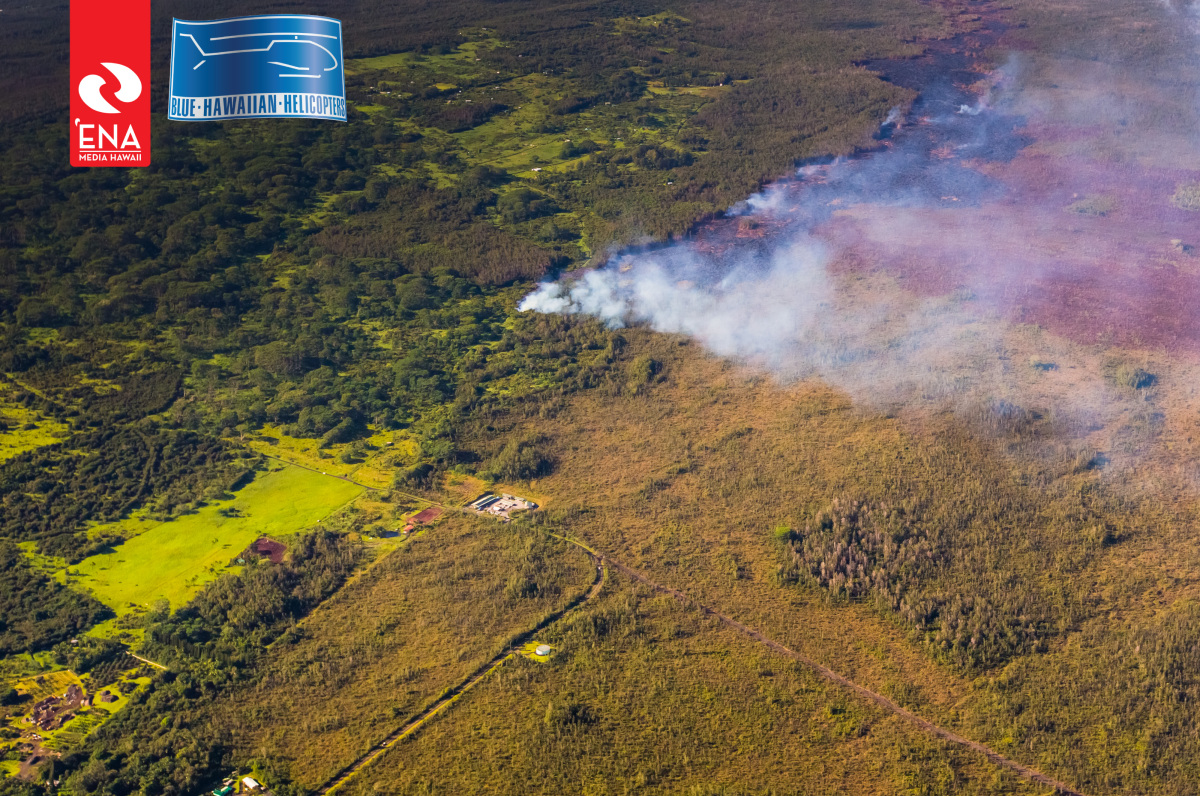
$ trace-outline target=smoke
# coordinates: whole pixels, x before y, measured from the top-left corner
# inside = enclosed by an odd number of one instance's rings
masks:
[[[1118,74],[1107,82],[1125,92],[1099,90],[1068,67],[1015,54],[998,70],[971,74],[958,70],[930,80],[911,109],[891,111],[879,131],[880,148],[860,156],[803,166],[796,174],[737,205],[682,243],[624,251],[599,268],[540,285],[520,303],[520,310],[596,316],[611,327],[635,324],[691,337],[717,355],[768,369],[784,381],[816,377],[842,388],[860,403],[878,407],[921,404],[963,410],[998,401],[1045,407],[1084,437],[1134,412],[1147,396],[1120,390],[1104,377],[1104,350],[1200,348],[1200,326],[1191,310],[1200,302],[1200,265],[1186,261],[1196,216],[1170,204],[1175,185],[1198,176],[1156,165],[1139,150],[1143,130],[1127,135],[1125,104],[1142,112],[1139,124],[1153,132],[1157,118],[1141,93],[1146,85]]]
[[[797,239],[767,253],[765,263],[752,258],[721,272],[683,247],[643,256],[625,253],[609,268],[590,271],[574,282],[546,283],[522,301],[520,310],[593,315],[614,328],[633,323],[645,323],[657,331],[689,335],[720,356],[744,359],[775,369],[783,368],[789,348],[803,343],[833,295],[824,247],[816,241]]]
[[[952,195],[958,202],[977,203],[996,192],[995,182],[978,169],[965,167],[965,158],[1007,159],[1021,147],[1016,119],[987,113],[1004,71],[988,78],[981,95],[953,96],[931,91],[906,117],[902,109],[892,109],[880,130],[882,138],[907,125],[915,131],[869,156],[801,167],[794,180],[781,182],[731,208],[713,235],[667,247],[622,252],[601,268],[541,285],[519,304],[522,311],[591,315],[614,327],[642,323],[658,331],[689,335],[717,355],[756,364],[789,379],[815,375],[838,384],[864,398],[919,389],[920,373],[934,374],[947,349],[972,346],[941,327],[948,323],[972,325],[937,301],[912,300],[889,290],[867,298],[846,287],[831,266],[850,249],[824,232],[835,214],[859,206],[923,206]],[[877,224],[867,235],[888,237]]]

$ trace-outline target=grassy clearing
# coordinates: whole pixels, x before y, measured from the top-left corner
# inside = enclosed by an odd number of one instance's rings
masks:
[[[67,437],[71,431],[68,426],[11,400],[12,386],[0,381],[0,463],[21,453],[58,442]]]
[[[6,407],[2,410],[8,429],[0,434],[0,461],[6,460],[21,453],[41,447],[59,442],[69,434],[68,427],[22,407]]]
[[[694,86],[670,87],[659,84],[651,83],[648,87],[649,92],[656,95],[673,95],[686,94],[711,99],[715,99],[732,89],[732,84],[713,86]]]
[[[679,24],[688,24],[691,20],[672,11],[664,11],[642,16],[632,16],[620,17],[614,20],[614,25],[616,32],[624,34],[644,32],[664,25]]]
[[[363,492],[360,487],[296,467],[274,466],[228,500],[215,501],[194,513],[149,527],[110,552],[90,557],[67,571],[57,572],[58,579],[88,590],[120,615],[165,597],[174,607],[183,604],[205,584],[216,578],[244,548],[260,535],[283,536],[308,528]]]
[[[546,104],[555,100],[566,90],[567,85],[545,75],[527,75],[508,82],[504,88],[519,92],[524,100],[522,104],[474,128],[456,134],[452,137],[473,165],[488,165],[502,168],[527,180],[537,180],[533,167],[561,170],[566,164],[561,156],[564,143],[591,140],[605,147],[619,148],[644,143],[671,143],[679,126],[723,90],[713,87],[648,88],[647,97],[655,99],[653,127],[633,120],[629,104],[601,105],[551,120],[547,119]]]
[[[35,703],[49,696],[62,694],[72,685],[82,685],[81,679],[69,670],[60,670],[32,676],[18,681],[11,686],[27,696]]]
[[[338,444],[322,447],[321,440],[288,436],[278,425],[266,425],[255,435],[244,440],[245,445],[258,452],[330,474],[349,478],[369,486],[386,489],[391,486],[395,466],[401,466],[415,461],[420,452],[417,441],[403,431],[374,431],[367,437],[354,443]]]
[[[45,651],[31,655],[27,653],[19,655],[13,655],[0,659],[0,688],[16,687],[21,681],[34,678],[39,674],[44,674],[48,671],[55,670],[59,666],[54,662],[52,653]]]
[[[450,471],[445,474],[442,484],[442,490],[453,498],[456,502],[464,504],[473,500],[481,495],[490,488],[490,482],[480,477]]]
[[[538,655],[535,651],[546,643],[541,639],[536,639],[523,644],[519,651],[519,654],[529,660],[539,663],[548,663],[553,657],[558,650],[551,645],[551,652],[546,655]]]
[[[382,499],[379,492],[365,494],[324,523],[325,527],[340,533],[345,533],[358,540],[381,555],[394,549],[403,543],[402,530],[413,516],[430,507],[432,503],[416,496],[408,497],[394,492],[390,501]]]
[[[498,39],[490,38],[481,38],[461,44],[452,52],[423,54],[405,52],[367,58],[349,59],[346,64],[347,73],[353,74],[376,70],[405,70],[427,75],[453,75],[464,81],[478,77],[484,72],[476,60],[478,49],[502,46]],[[441,83],[436,86],[444,91],[444,86],[455,87],[454,83]],[[395,87],[402,90],[409,84],[400,81]]]
[[[259,685],[250,693],[232,693],[214,708],[213,720],[238,729],[235,740],[244,756],[266,760],[305,787],[315,788],[501,650],[512,637],[586,588],[593,574],[589,560],[577,550],[529,530],[519,531],[482,519],[453,514],[347,584],[306,621],[272,646]]]

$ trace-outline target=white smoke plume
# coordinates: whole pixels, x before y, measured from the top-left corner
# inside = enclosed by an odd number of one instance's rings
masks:
[[[785,365],[788,347],[802,343],[832,297],[824,247],[816,241],[799,240],[773,252],[766,267],[736,266],[714,281],[696,281],[703,269],[685,248],[664,251],[652,256],[622,255],[611,267],[587,272],[576,281],[545,283],[521,302],[520,309],[544,312],[577,313],[595,316],[614,328],[631,323],[645,323],[657,331],[689,335],[720,356],[751,360],[776,370]]]
[[[928,87],[909,113],[891,112],[880,131],[880,149],[862,156],[803,166],[795,175],[732,207],[723,218],[683,242],[623,252],[599,268],[540,285],[519,304],[522,311],[594,315],[613,328],[633,323],[694,338],[714,354],[768,369],[784,381],[815,377],[844,389],[858,402],[881,408],[918,403],[969,411],[998,403],[1048,411],[1084,436],[1106,425],[1121,427],[1152,395],[1119,389],[1104,374],[1107,347],[1200,346],[1200,331],[1186,321],[1189,291],[1200,301],[1200,281],[1187,278],[1195,217],[1171,205],[1171,193],[1188,174],[1134,165],[1153,127],[1127,128],[1125,106],[1144,108],[1143,83],[1109,81],[1110,94],[1077,76],[1078,59],[1057,67],[1038,55],[1036,87],[1025,86],[1025,61],[1014,56],[1000,69],[965,86],[962,72]],[[1162,266],[1144,267],[1169,261],[1175,283],[1164,284]]]
[[[847,280],[831,272],[831,261],[846,254],[842,243],[818,239],[813,234],[835,214],[859,205],[921,206],[954,192],[967,201],[977,201],[991,190],[989,179],[959,162],[931,157],[930,150],[948,145],[971,155],[1010,151],[1013,123],[987,117],[991,104],[986,94],[955,102],[938,91],[929,104],[916,108],[909,123],[926,127],[924,133],[865,157],[805,166],[797,171],[797,180],[775,184],[727,211],[725,225],[742,220],[752,234],[720,251],[707,250],[696,241],[621,253],[602,267],[541,285],[518,305],[522,311],[591,315],[614,327],[642,323],[657,331],[689,335],[717,355],[765,367],[786,379],[819,376],[870,402],[898,400],[911,391],[943,393],[962,368],[961,359],[982,360],[973,350],[982,344],[975,320],[942,301],[916,299],[890,288],[873,296],[847,289]],[[865,235],[891,237],[887,220],[868,220]],[[892,109],[882,127],[887,132],[906,123],[901,109]],[[990,339],[981,345],[994,355],[996,340]],[[954,374],[948,380],[935,374],[948,370]]]

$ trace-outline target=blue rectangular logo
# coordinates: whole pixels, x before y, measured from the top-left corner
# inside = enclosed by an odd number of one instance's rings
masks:
[[[346,121],[341,22],[332,18],[303,15],[268,15],[206,21],[173,20],[169,99],[169,119],[202,121],[251,118],[313,118]]]

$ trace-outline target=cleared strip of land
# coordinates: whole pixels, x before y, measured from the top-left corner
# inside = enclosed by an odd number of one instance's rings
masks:
[[[470,675],[465,681],[450,689],[436,702],[391,734],[373,749],[346,768],[320,790],[321,796],[327,796],[383,754],[396,743],[416,733],[424,725],[481,682],[489,675],[518,653],[522,646],[535,634],[555,623],[571,612],[583,606],[598,595],[606,579],[602,560],[586,546],[567,538],[552,534],[556,538],[566,541],[585,551],[596,564],[596,576],[588,590],[557,611],[544,618],[534,627],[518,636],[511,646],[490,660]]]
[[[1082,793],[1032,768],[999,754],[986,745],[972,741],[912,713],[885,696],[856,683],[829,668],[790,649],[759,632],[712,608],[696,601],[681,591],[656,583],[640,573],[603,554],[598,554],[603,562],[636,581],[687,604],[695,606],[724,624],[756,640],[774,651],[799,662],[815,671],[825,678],[856,693],[941,739],[981,754],[994,764],[1004,767],[1036,783],[1050,787],[1063,796],[1086,796]]]

